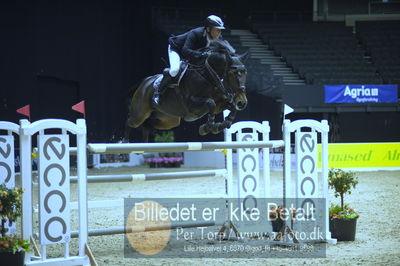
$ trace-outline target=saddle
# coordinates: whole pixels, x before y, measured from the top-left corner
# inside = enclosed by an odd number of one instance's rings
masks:
[[[181,80],[185,74],[187,69],[188,69],[189,65],[190,64],[186,61],[181,61],[180,68],[180,69],[177,75],[173,79],[171,84],[170,87],[178,88]]]
[[[190,64],[186,61],[181,61],[180,68],[178,74],[174,77],[172,79],[169,85],[168,84],[168,88],[171,88],[178,89],[179,87],[180,82],[186,72],[186,71]],[[163,74],[159,74],[159,75],[155,81],[154,82],[154,86],[158,88],[159,88],[159,86],[163,77]],[[166,68],[162,71],[164,72],[169,70],[169,68]]]

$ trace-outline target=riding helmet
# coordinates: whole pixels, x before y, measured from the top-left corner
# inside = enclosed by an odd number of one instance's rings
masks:
[[[207,17],[206,20],[205,26],[219,29],[225,29],[224,24],[220,17],[219,17],[215,15],[211,15]]]

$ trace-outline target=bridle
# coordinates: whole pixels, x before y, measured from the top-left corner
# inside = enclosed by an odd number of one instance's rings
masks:
[[[216,88],[220,90],[224,96],[226,96],[232,98],[231,96],[232,94],[232,89],[231,91],[230,87],[228,91],[223,84],[223,78],[220,77],[212,67],[209,63],[207,58],[205,61],[205,67],[208,72],[209,73]],[[227,68],[226,66],[225,69]]]
[[[210,75],[214,84],[211,84],[221,91],[225,98],[231,103],[232,103],[234,94],[239,91],[240,92],[245,93],[245,87],[243,86],[232,88],[229,85],[227,89],[223,83],[223,79],[232,75],[236,78],[236,83],[240,85],[240,77],[235,72],[236,68],[230,64],[228,67],[228,62],[233,62],[233,60],[231,54],[227,53],[225,53],[228,59],[225,63],[225,70],[222,79],[209,63],[208,60],[208,56],[206,59],[204,64],[206,69]]]
[[[237,84],[240,84],[240,80],[238,79],[240,79],[239,74],[234,73],[236,69],[237,68],[231,67],[228,71],[228,76],[231,72],[233,76],[235,76]],[[245,88],[244,86],[241,86],[231,89],[233,92],[233,90],[235,91],[239,91],[244,93],[245,92]]]
[[[228,63],[234,61],[230,53],[228,52],[220,52],[226,55],[227,59],[225,63],[223,76],[221,77],[209,63],[209,57],[207,57],[203,65],[194,65],[189,63],[191,69],[199,73],[204,79],[207,82],[220,93],[221,93],[226,100],[230,103],[232,103],[234,94],[238,91],[245,92],[245,88],[243,87],[232,88],[224,85],[224,80],[227,76],[229,78],[230,75],[234,75],[238,84],[240,84],[239,78],[235,72],[234,74],[236,68],[231,66],[231,63]],[[201,69],[205,69],[207,74],[208,74],[209,78],[204,77],[200,72]],[[210,49],[212,51],[218,53],[217,51]]]

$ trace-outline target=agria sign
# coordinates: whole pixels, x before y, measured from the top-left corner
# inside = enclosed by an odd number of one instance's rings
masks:
[[[398,103],[398,92],[397,85],[324,85],[325,91],[325,103],[384,103]]]
[[[70,198],[69,165],[69,136],[65,134],[63,135],[38,135],[39,159],[40,205],[40,243],[45,244],[64,243],[69,241],[70,221],[69,206],[68,202]]]

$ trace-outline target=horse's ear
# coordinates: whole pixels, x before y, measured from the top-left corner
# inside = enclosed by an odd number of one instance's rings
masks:
[[[240,55],[239,56],[240,61],[243,63],[245,63],[249,57],[250,55],[249,50],[246,51],[246,52]]]

